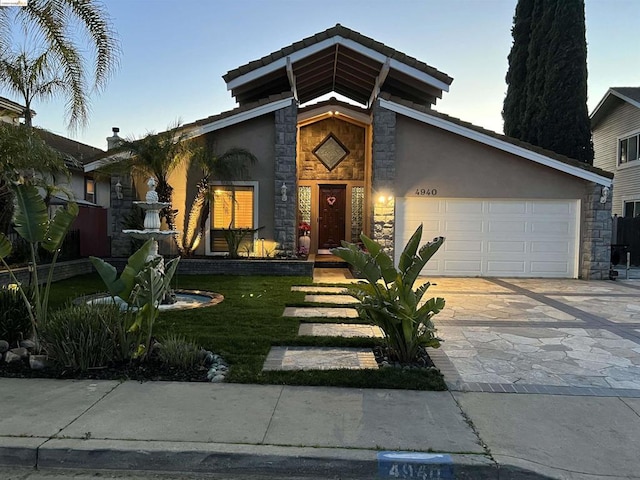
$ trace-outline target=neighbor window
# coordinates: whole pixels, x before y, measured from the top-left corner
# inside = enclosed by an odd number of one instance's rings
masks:
[[[640,216],[640,201],[628,201],[624,202],[624,217],[633,217]]]
[[[640,134],[636,134],[619,140],[618,163],[620,165],[630,162],[635,161],[640,159],[639,153],[640,151],[640,147],[639,143],[640,139]]]
[[[225,230],[232,229],[254,229],[254,186],[212,186],[211,219],[211,251],[216,252],[227,252],[228,248],[225,238]],[[241,252],[252,250],[253,242],[253,236],[248,234],[241,244]]]
[[[96,199],[96,193],[95,188],[96,190],[95,180],[91,178],[85,178],[85,200],[90,202],[95,203]]]

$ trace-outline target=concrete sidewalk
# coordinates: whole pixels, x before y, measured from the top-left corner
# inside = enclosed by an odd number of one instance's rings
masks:
[[[306,475],[313,478],[467,478],[471,479],[538,478],[640,478],[640,462],[636,450],[640,440],[640,399],[508,394],[433,392],[367,389],[155,382],[154,383],[2,379],[0,383],[0,465],[49,468],[136,470],[204,473],[265,474],[277,478]],[[409,460],[398,460],[395,465],[379,455],[381,451],[426,452],[432,455],[410,454],[419,464],[408,465]]]

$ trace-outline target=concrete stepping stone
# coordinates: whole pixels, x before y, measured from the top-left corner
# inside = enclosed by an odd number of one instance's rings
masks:
[[[360,301],[349,295],[337,295],[339,294],[329,295],[309,294],[305,296],[305,302],[314,303],[326,303],[342,305],[349,304],[356,304]]]
[[[370,349],[327,347],[306,347],[276,346],[271,348],[263,366],[263,371],[286,370],[325,370],[348,369],[352,370],[367,369],[377,369],[378,366],[373,353]]]
[[[354,308],[342,307],[286,307],[283,314],[284,317],[310,318],[314,317],[329,318],[358,318],[359,316],[357,312]]]
[[[301,323],[299,328],[298,335],[305,336],[319,336],[342,337],[348,338],[357,337],[368,337],[383,338],[383,333],[379,327],[371,325],[335,323]]]
[[[308,285],[310,286],[292,286],[291,291],[301,292],[313,294],[343,294],[346,292],[346,288],[342,287],[318,286]]]

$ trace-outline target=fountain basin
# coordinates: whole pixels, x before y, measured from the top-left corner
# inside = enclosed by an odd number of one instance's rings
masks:
[[[172,304],[163,304],[159,305],[159,310],[163,311],[180,310],[207,307],[215,305],[223,301],[225,297],[218,293],[205,291],[193,290],[175,290],[176,302]],[[90,304],[108,304],[113,303],[113,299],[110,295],[106,294],[99,294],[83,297],[77,300],[78,304],[84,302]],[[127,308],[127,303],[119,297],[115,297],[115,301],[123,310]]]

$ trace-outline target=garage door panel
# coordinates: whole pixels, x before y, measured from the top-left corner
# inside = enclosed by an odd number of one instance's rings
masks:
[[[487,261],[487,270],[489,274],[502,275],[513,275],[513,272],[521,273],[522,274],[526,273],[526,263],[523,261]]]
[[[446,201],[442,201],[445,207],[440,210],[448,214],[466,214],[477,215],[482,213],[483,209],[483,205],[480,203],[471,200],[467,201],[463,200],[453,203]]]
[[[447,238],[444,245],[434,256],[423,272],[431,275],[491,276],[577,277],[577,269],[579,200],[504,200],[440,199],[413,197],[398,199],[396,213],[398,222],[396,255],[399,255],[404,245],[419,224],[423,223],[423,243],[441,235]]]
[[[487,241],[488,249],[488,253],[495,253],[499,254],[508,253],[526,253],[526,241]]]
[[[509,214],[522,214],[526,213],[527,209],[527,203],[514,201],[515,202],[488,202],[488,212],[492,214],[498,214],[502,215]]]
[[[572,229],[568,221],[556,222],[551,221],[543,222],[536,221],[531,223],[531,232],[534,233],[546,234],[559,235],[564,236],[569,235]]]
[[[453,253],[460,252],[472,252],[481,253],[483,250],[483,242],[471,240],[467,241],[461,240],[446,240],[442,248],[445,248],[445,251]]]
[[[490,221],[488,224],[488,232],[499,233],[508,233],[519,232],[523,233],[526,232],[527,226],[526,221]]]
[[[449,220],[445,220],[445,230],[448,232],[462,232],[479,233],[483,231],[483,222],[478,220],[465,220],[461,221]]]
[[[566,255],[570,253],[571,249],[571,245],[567,242],[537,241],[533,241],[531,244],[531,253],[541,253],[545,254],[556,253],[564,254],[566,259]]]

